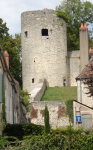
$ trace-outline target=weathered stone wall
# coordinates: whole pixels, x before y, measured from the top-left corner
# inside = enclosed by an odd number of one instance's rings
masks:
[[[21,123],[26,123],[27,122],[26,115],[26,107],[22,100],[22,98],[19,93],[19,85],[18,80],[17,82],[14,78],[14,80],[16,84],[15,85],[17,92],[15,96],[16,102],[15,101],[14,111],[14,115],[15,115],[17,120],[16,120],[18,124]]]
[[[20,108],[19,105],[20,107],[19,94],[19,82],[14,79],[15,83],[15,85],[17,92],[15,95],[15,99],[16,99],[14,107],[14,114],[16,117],[17,124],[18,123],[20,123],[21,116],[20,112]]]
[[[27,121],[26,116],[26,111],[27,113],[26,108],[26,107],[22,101],[22,97],[20,96],[19,95],[20,107],[20,123],[26,123]]]
[[[0,73],[3,74],[3,67],[1,62],[1,58],[0,60]],[[2,113],[2,104],[0,102],[0,113]]]
[[[4,81],[5,95],[5,100],[6,114],[6,119],[7,123],[13,124],[13,106],[12,93],[12,87],[11,83],[8,78],[7,75],[6,71],[5,73],[4,71]]]
[[[27,89],[29,93],[35,88],[39,80],[39,79],[44,78],[48,81],[49,86],[53,87],[56,86],[63,86],[63,78],[67,79],[67,66],[66,62],[67,50],[67,42],[66,27],[66,23],[62,18],[58,18],[53,10],[43,9],[45,10],[31,11],[23,12],[21,15],[21,25],[22,53],[22,69],[23,85],[23,89]],[[48,36],[42,36],[42,29],[48,29]],[[34,83],[32,83],[32,79],[34,79]]]
[[[67,63],[68,69],[68,74],[67,72],[68,76],[68,85],[71,86],[77,86],[76,79],[75,78],[79,75],[80,71],[80,50],[75,50],[77,51],[68,51]]]
[[[30,92],[31,96],[30,97],[30,102],[36,101],[40,101],[43,95],[46,88],[46,80],[44,79],[40,79],[39,82],[35,88],[35,89]]]
[[[47,105],[49,112],[50,124],[52,128],[57,128],[55,127],[62,128],[63,128],[67,126],[68,124],[69,126],[69,119],[67,115],[66,114],[66,106],[64,102],[62,101],[41,101],[39,102],[32,102],[31,105],[31,115],[30,113],[31,117],[31,123],[37,124],[40,125],[44,125],[44,113],[45,105]]]
[[[0,103],[0,121],[1,123],[2,115],[2,103]],[[3,74],[3,67],[1,62],[1,58],[0,60],[0,73]],[[0,135],[2,135],[2,130],[0,128]],[[0,125],[1,125],[1,124],[0,123]]]

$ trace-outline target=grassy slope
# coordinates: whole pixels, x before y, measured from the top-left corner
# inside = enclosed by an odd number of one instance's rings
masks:
[[[47,87],[46,91],[45,91],[44,95],[41,100],[42,101],[55,101],[60,100],[64,101],[71,100],[77,100],[77,87]]]

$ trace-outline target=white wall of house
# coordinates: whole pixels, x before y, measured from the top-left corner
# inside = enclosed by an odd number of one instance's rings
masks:
[[[93,108],[93,97],[89,97],[89,94],[85,94],[89,92],[88,88],[87,90],[87,85],[84,84],[83,81],[78,80],[77,83],[77,98],[78,102],[82,103],[88,106]]]
[[[74,126],[77,127],[85,127],[83,128],[88,129],[92,128],[93,124],[93,109],[92,109],[86,105],[81,104],[75,101],[73,102],[73,106],[74,120]],[[76,122],[76,116],[81,116],[82,117],[81,122]],[[88,116],[90,116],[91,114],[91,118],[88,118]],[[83,124],[84,120],[85,120],[85,124]],[[85,119],[83,119],[84,115],[85,117]]]
[[[3,74],[3,67],[0,59],[0,73]],[[2,113],[2,103],[0,103],[0,113]]]
[[[7,73],[4,73],[4,80],[5,94],[5,99],[6,113],[6,119],[7,123],[13,124],[13,107],[12,94],[12,87],[11,83],[8,78],[7,75]]]

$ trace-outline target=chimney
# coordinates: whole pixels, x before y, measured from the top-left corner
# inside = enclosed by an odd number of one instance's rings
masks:
[[[92,51],[91,46],[89,50],[90,51]]]
[[[4,56],[5,57],[8,69],[9,69],[9,55],[7,51],[5,49]]]
[[[79,28],[80,36],[80,73],[84,68],[87,63],[88,63],[89,59],[89,50],[88,37],[88,29],[86,24],[85,22],[83,27],[83,23],[81,23],[81,27]]]

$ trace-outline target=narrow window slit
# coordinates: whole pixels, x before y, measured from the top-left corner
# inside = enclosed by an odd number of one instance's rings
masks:
[[[26,39],[28,35],[28,32],[27,31],[24,32],[25,34]]]
[[[34,83],[34,77],[32,80],[32,83]]]
[[[42,29],[42,36],[48,36],[48,29]]]

